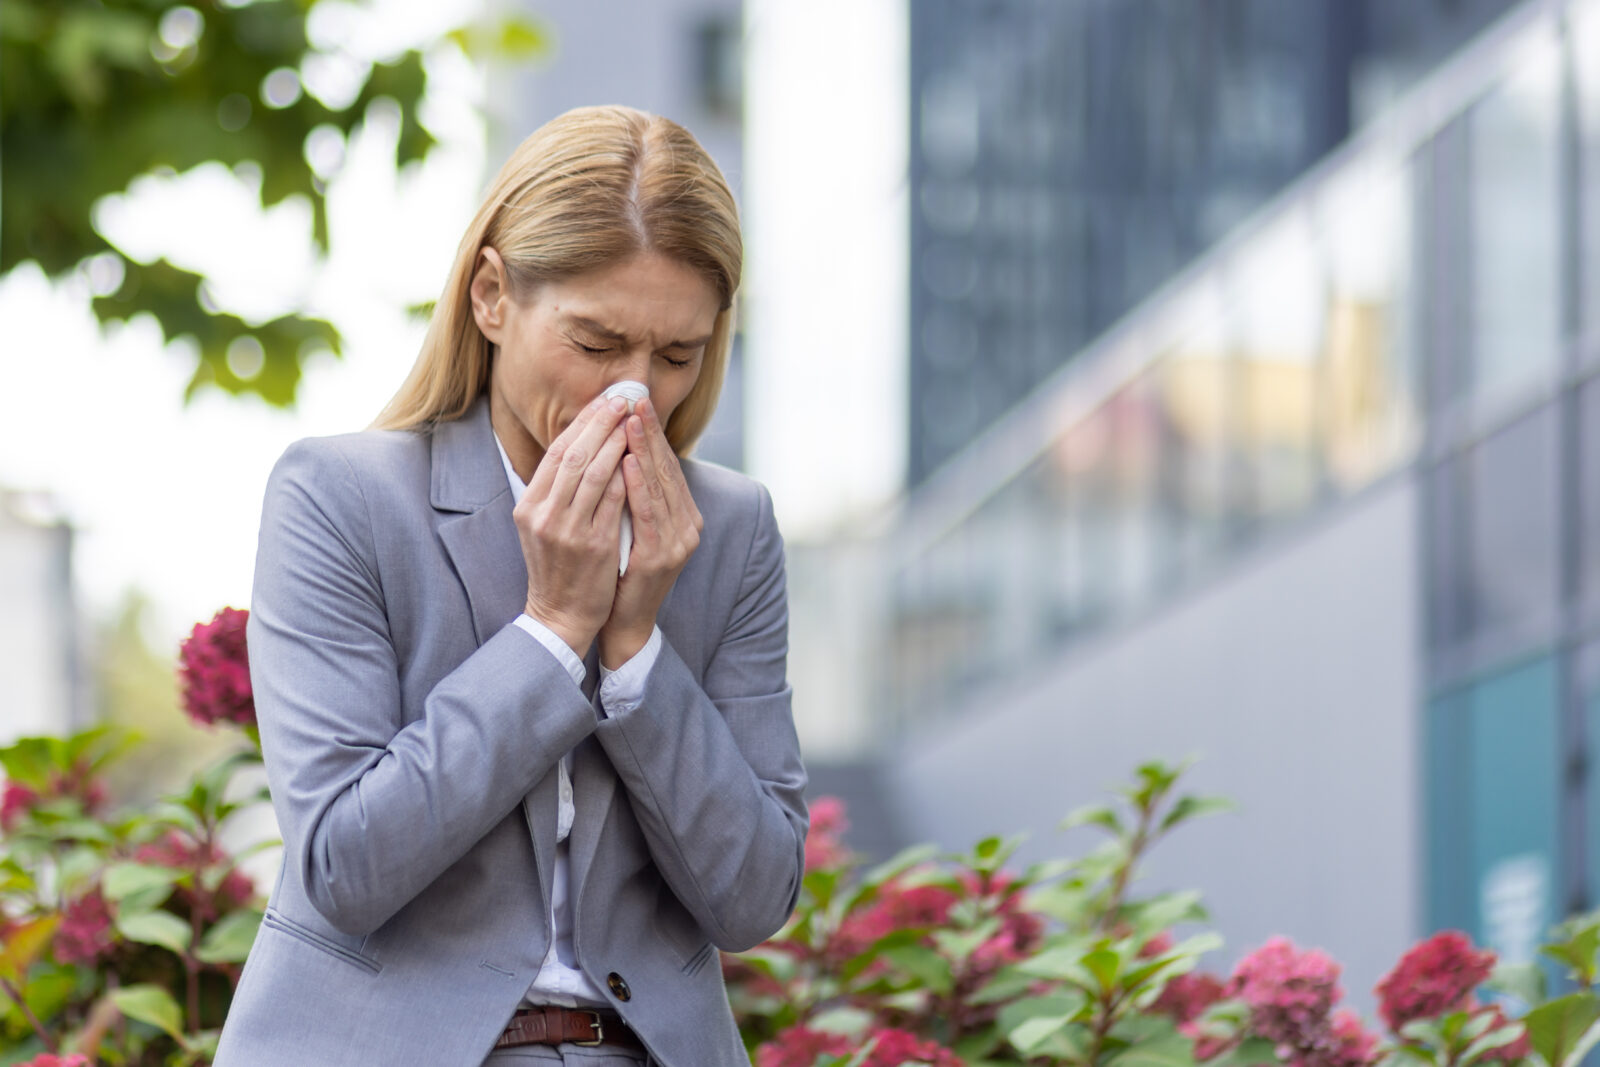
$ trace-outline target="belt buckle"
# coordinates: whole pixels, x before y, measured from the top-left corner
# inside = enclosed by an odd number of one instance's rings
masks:
[[[601,1045],[604,1039],[602,1020],[598,1011],[583,1011],[582,1013],[592,1016],[592,1027],[594,1034],[594,1039],[585,1041],[574,1041],[573,1044],[584,1047],[595,1047]]]

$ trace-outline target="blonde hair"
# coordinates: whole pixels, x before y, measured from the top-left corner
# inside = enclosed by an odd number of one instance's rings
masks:
[[[414,429],[461,417],[488,387],[493,348],[478,328],[471,309],[470,287],[482,248],[495,247],[506,265],[513,297],[522,300],[536,286],[609,266],[644,251],[659,253],[699,271],[712,282],[722,301],[695,385],[671,415],[664,432],[677,454],[685,454],[708,425],[723,384],[733,331],[734,299],[741,278],[742,244],[734,198],[720,170],[691,134],[675,122],[624,106],[578,108],[551,120],[527,138],[504,165],[464,237],[412,371],[372,425],[386,429]]]

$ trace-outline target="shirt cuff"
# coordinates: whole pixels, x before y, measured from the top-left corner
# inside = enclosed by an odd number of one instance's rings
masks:
[[[582,688],[586,673],[585,666],[569,645],[545,625],[524,612],[514,620],[514,625],[528,633],[541,643],[561,664],[565,668],[575,684]]]
[[[651,635],[639,652],[613,671],[600,664],[599,702],[608,715],[636,706],[643,697],[645,681],[658,657],[663,642],[659,627],[653,627]]]

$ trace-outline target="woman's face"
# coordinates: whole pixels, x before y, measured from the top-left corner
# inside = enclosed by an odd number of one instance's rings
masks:
[[[518,475],[528,481],[547,447],[593,398],[620,380],[644,382],[663,426],[696,383],[720,305],[717,290],[702,274],[676,260],[648,251],[609,267],[538,287],[520,303],[511,296],[503,263],[494,248],[483,249],[471,289],[474,317],[485,336],[496,346],[490,377],[491,419]]]

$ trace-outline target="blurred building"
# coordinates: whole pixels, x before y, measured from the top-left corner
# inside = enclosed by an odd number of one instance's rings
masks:
[[[1346,964],[1348,988],[1359,998],[1414,938],[1432,927],[1461,927],[1515,961],[1562,914],[1600,902],[1600,369],[1600,63],[1600,0],[1528,0],[1454,52],[1334,153],[1099,336],[920,484],[896,519],[844,547],[836,579],[819,550],[797,553],[807,602],[854,613],[796,623],[797,664],[836,664],[829,694],[859,693],[856,714],[874,726],[902,837],[963,846],[991,833],[1032,830],[1024,860],[1088,845],[1053,840],[1054,822],[1152,757],[1200,756],[1191,787],[1234,797],[1241,812],[1187,830],[1155,855],[1153,882],[1199,886],[1235,953],[1278,933],[1325,948]],[[798,649],[805,633],[844,635],[832,645]]]
[[[1300,0],[1086,0],[918,0],[910,4],[911,252],[908,483],[917,484],[1114,321],[1339,143],[1368,115],[1511,4],[1511,0]]]
[[[35,495],[0,490],[0,746],[23,736],[66,733],[87,723],[88,693],[80,647],[71,565],[73,529],[57,515],[48,499]]]
[[[491,119],[490,168],[497,169],[521,140],[543,123],[574,107],[602,104],[624,104],[671,118],[690,130],[721,167],[737,199],[743,198],[741,0],[627,0],[617,3],[594,3],[589,0],[508,0],[550,31],[553,53],[492,84],[487,107]],[[743,339],[736,337],[721,404],[696,450],[699,457],[739,469],[745,464]]]

